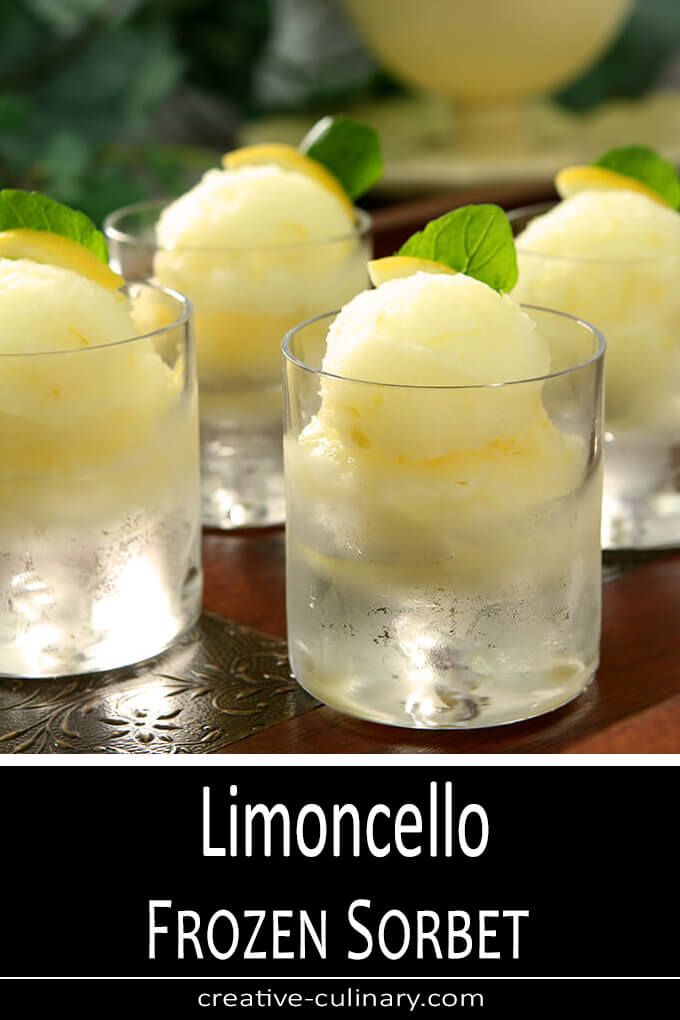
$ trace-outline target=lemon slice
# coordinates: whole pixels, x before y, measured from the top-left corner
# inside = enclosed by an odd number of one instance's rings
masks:
[[[425,272],[435,274],[448,274],[455,275],[457,271],[442,263],[417,257],[397,255],[374,260],[368,262],[368,272],[372,283],[376,287],[391,280],[408,277],[418,272]]]
[[[562,199],[566,199],[585,190],[627,190],[642,194],[658,204],[669,207],[660,194],[634,178],[619,173],[604,167],[592,165],[578,165],[565,168],[558,172],[554,181],[556,189]]]
[[[117,290],[125,284],[123,278],[111,270],[84,246],[66,237],[51,232],[27,229],[14,229],[0,232],[0,256],[14,259],[23,258],[72,270],[98,284],[108,290]]]
[[[335,196],[342,204],[353,220],[355,215],[354,207],[348,195],[336,177],[320,163],[306,156],[293,146],[279,143],[253,145],[234,150],[222,156],[222,163],[225,169],[233,170],[252,165],[276,165],[302,174],[313,180]]]

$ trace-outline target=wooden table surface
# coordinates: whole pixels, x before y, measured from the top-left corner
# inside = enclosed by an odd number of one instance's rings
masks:
[[[638,565],[604,586],[601,664],[595,684],[575,702],[551,714],[524,724],[465,732],[398,729],[359,722],[322,707],[264,730],[227,748],[232,753],[541,753],[680,753],[680,552],[664,554]],[[283,528],[235,533],[206,532],[204,546],[205,608],[276,637],[285,637],[285,572]],[[486,188],[455,195],[442,195],[380,211],[376,216],[376,255],[393,252],[408,234],[450,207],[472,201],[496,201],[508,208],[550,198],[549,189],[519,186],[492,193]]]
[[[358,722],[323,706],[229,746],[229,752],[246,753],[520,753],[680,753],[680,553],[666,554],[632,569],[604,585],[602,660],[595,684],[575,702],[551,714],[523,724],[467,732],[408,730]],[[210,532],[205,536],[206,608],[277,637],[285,636],[284,572],[284,537],[282,528],[229,534]]]

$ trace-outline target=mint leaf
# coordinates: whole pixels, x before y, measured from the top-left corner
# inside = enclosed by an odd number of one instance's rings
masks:
[[[84,213],[72,209],[40,193],[11,189],[2,189],[0,193],[0,231],[15,229],[27,229],[52,232],[68,238],[86,247],[104,263],[108,263],[108,252],[105,237]]]
[[[645,146],[631,145],[610,150],[597,160],[594,165],[606,168],[639,181],[660,195],[668,205],[676,210],[680,205],[680,182],[676,169],[672,163],[664,159],[653,150]]]
[[[428,223],[424,229],[410,237],[400,249],[398,254],[433,260],[474,278],[501,292],[509,293],[514,287],[518,278],[517,260],[512,230],[506,215],[499,206],[488,204],[466,206],[450,212]]]
[[[355,199],[369,190],[382,176],[384,166],[378,133],[372,128],[345,116],[323,117],[312,127],[299,146],[301,152],[320,163],[338,179],[351,199]]]

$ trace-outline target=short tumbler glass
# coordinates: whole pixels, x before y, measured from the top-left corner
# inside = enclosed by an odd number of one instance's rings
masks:
[[[615,259],[556,256],[518,249],[520,277],[516,295],[518,300],[546,304],[594,322],[608,338],[605,394],[604,473],[602,544],[605,550],[680,547],[680,291],[677,282],[680,271],[680,257]],[[550,210],[551,203],[515,210],[510,215],[515,233],[520,233],[533,218]]]
[[[199,457],[195,368],[189,304],[181,295],[139,283],[128,287],[138,336],[107,345],[43,354],[0,354],[0,676],[42,678],[79,674],[127,666],[157,655],[198,618],[201,600]]]
[[[602,336],[588,324],[551,310],[525,307],[550,345],[552,373],[542,378],[487,386],[418,386],[378,384],[330,375],[321,370],[327,330],[336,312],[291,330],[284,342],[286,429],[284,440],[287,506],[287,603],[290,657],[295,678],[309,693],[342,712],[376,722],[409,727],[456,729],[504,724],[547,713],[576,697],[591,681],[598,665],[601,585],[600,557]],[[417,459],[395,452],[415,441],[432,444],[437,456]],[[460,435],[459,447],[449,442],[443,455],[440,439]]]
[[[242,246],[206,247],[162,248],[156,241],[156,225],[165,203],[147,202],[117,210],[105,223],[112,266],[130,280],[152,279],[187,294],[194,306],[200,398],[203,521],[207,526],[225,529],[281,524],[284,517],[284,502],[281,423],[280,343],[286,331],[303,320],[346,302],[367,286],[367,262],[371,255],[371,219],[358,209],[356,225],[347,236],[266,246]]]

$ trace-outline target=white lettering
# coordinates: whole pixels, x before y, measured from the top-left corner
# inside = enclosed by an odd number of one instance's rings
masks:
[[[350,927],[361,935],[366,944],[366,948],[360,952],[349,950],[347,955],[349,960],[362,960],[367,958],[371,954],[373,946],[373,939],[370,930],[356,919],[355,913],[359,908],[370,909],[371,905],[371,900],[354,900],[350,906],[348,912],[348,918]]]

